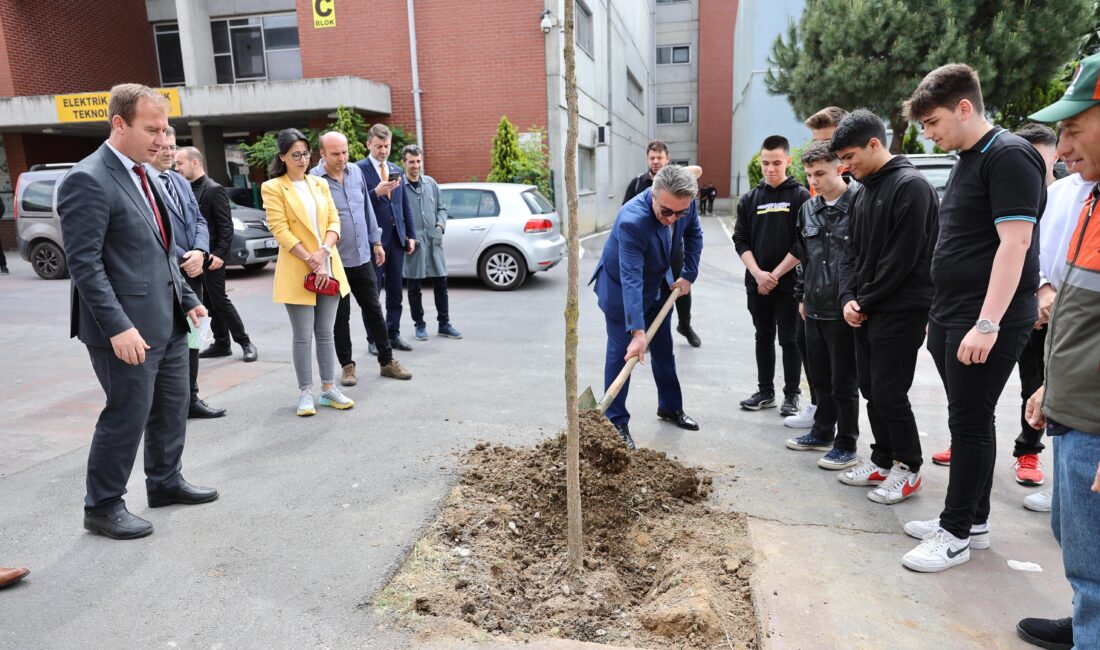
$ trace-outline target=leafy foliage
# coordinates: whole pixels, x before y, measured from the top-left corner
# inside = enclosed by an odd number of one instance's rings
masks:
[[[521,155],[518,136],[516,129],[506,116],[502,116],[498,126],[497,132],[493,139],[492,158],[492,165],[490,173],[486,178],[487,182],[513,182],[519,171]]]
[[[918,127],[915,123],[911,123],[905,133],[901,145],[901,153],[906,154],[926,154],[924,145],[921,141]]]
[[[764,82],[772,93],[786,95],[795,113],[802,119],[824,106],[866,107],[885,118],[895,134],[903,134],[907,125],[901,114],[901,106],[928,71],[946,63],[963,61],[977,69],[981,78],[987,110],[996,111],[1024,98],[1034,87],[1045,85],[1079,46],[1081,24],[1090,24],[1094,0],[1059,0],[1055,2],[1003,2],[999,0],[809,0],[797,25],[792,21],[785,35],[778,36],[771,49],[771,68]],[[895,137],[890,149],[900,152],[902,140]]]
[[[277,155],[278,149],[275,132],[267,132],[250,145],[246,144],[238,145],[250,166],[261,169],[266,170]]]
[[[519,157],[514,182],[536,185],[541,193],[552,202],[554,201],[551,173],[549,161],[548,138],[546,131],[538,127],[531,127],[527,133],[532,135],[523,139],[519,143]]]
[[[395,124],[388,125],[392,135],[391,142],[391,148],[388,160],[393,163],[398,164],[403,164],[401,152],[404,146],[416,143],[416,138],[414,134],[408,132],[401,127]]]

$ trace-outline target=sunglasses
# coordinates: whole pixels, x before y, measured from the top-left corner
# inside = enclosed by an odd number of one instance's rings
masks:
[[[668,208],[662,205],[658,202],[657,204],[660,209],[660,214],[663,218],[680,217],[686,214],[690,210],[690,206],[684,210],[676,211]]]

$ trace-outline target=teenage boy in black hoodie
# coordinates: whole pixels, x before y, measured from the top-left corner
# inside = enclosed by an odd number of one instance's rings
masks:
[[[944,149],[961,151],[943,196],[941,227],[932,267],[935,295],[930,314],[928,346],[947,391],[952,456],[945,505],[938,519],[907,522],[904,532],[924,541],[902,558],[905,567],[922,572],[937,572],[970,560],[970,548],[988,548],[990,496],[996,453],[994,409],[1036,321],[1039,273],[1036,223],[1046,204],[1045,166],[1041,157],[1026,140],[990,123],[985,116],[980,81],[975,70],[964,64],[949,64],[927,74],[904,107],[908,118],[922,123],[924,135]]]
[[[797,341],[798,304],[794,297],[795,274],[790,272],[798,265],[795,253],[797,215],[810,193],[786,172],[791,162],[789,141],[782,136],[774,135],[763,140],[760,161],[763,178],[760,184],[742,197],[737,205],[737,217],[732,238],[737,252],[747,269],[745,278],[749,309],[755,329],[758,391],[740,403],[741,408],[752,411],[775,407],[775,342],[777,329],[782,353],[785,397],[780,412],[783,417],[798,414],[801,376],[801,359]]]
[[[923,341],[933,295],[930,268],[937,232],[938,197],[928,180],[903,156],[893,156],[887,148],[884,123],[878,116],[862,108],[843,118],[829,146],[864,187],[850,210],[851,233],[848,256],[841,263],[840,299],[845,319],[855,330],[857,371],[874,439],[870,461],[841,474],[840,481],[855,486],[877,486],[868,493],[869,500],[889,505],[906,499],[921,488],[922,453],[916,421],[907,395],[913,381],[918,353]]]

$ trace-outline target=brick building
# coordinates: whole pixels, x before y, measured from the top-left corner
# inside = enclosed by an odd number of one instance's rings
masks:
[[[247,185],[254,182],[237,147],[268,131],[288,127],[325,126],[340,105],[354,109],[369,121],[396,125],[423,143],[427,171],[442,182],[484,178],[491,168],[491,141],[501,116],[507,116],[524,137],[546,137],[559,212],[564,211],[563,188],[566,124],[562,20],[564,1],[575,2],[580,131],[577,151],[581,232],[606,227],[615,216],[624,186],[641,167],[646,142],[655,135],[655,0],[489,0],[461,3],[436,0],[91,0],[80,2],[0,0],[0,170],[0,198],[9,208],[0,226],[0,236],[8,249],[13,245],[12,191],[19,174],[35,163],[74,162],[96,149],[109,132],[105,117],[84,122],[59,108],[65,94],[106,92],[115,83],[135,81],[166,89],[178,97],[178,112],[170,116],[182,144],[194,144],[206,153],[210,175],[225,184]]]

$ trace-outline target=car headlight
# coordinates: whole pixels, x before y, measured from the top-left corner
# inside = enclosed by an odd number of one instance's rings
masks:
[[[245,222],[236,217],[232,217],[233,228],[235,231],[242,232],[246,230],[247,226]]]

